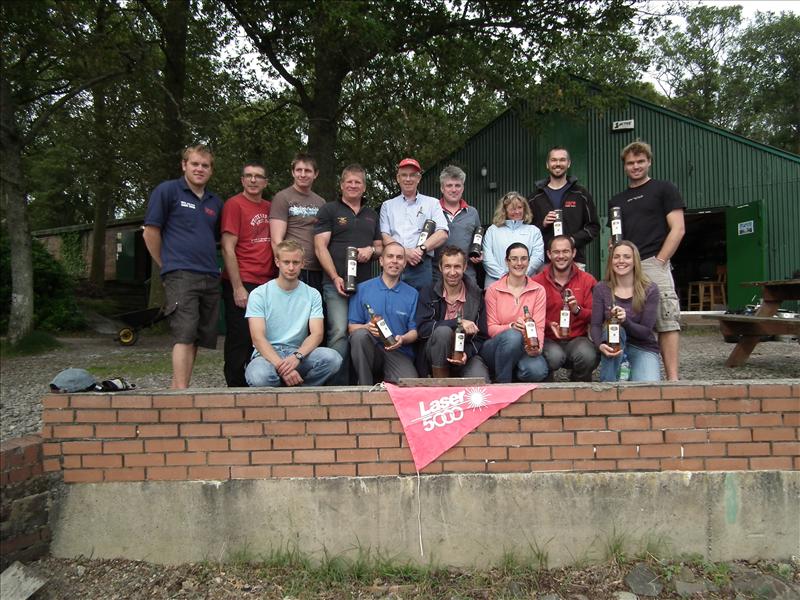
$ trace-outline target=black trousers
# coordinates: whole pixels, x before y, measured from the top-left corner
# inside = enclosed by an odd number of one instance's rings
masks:
[[[225,310],[226,332],[224,346],[224,374],[226,382],[229,387],[247,387],[244,373],[253,351],[253,346],[250,334],[249,325],[245,317],[246,309],[238,307],[234,301],[232,284],[227,280],[223,278],[223,298]],[[251,293],[259,284],[243,282],[244,287]]]

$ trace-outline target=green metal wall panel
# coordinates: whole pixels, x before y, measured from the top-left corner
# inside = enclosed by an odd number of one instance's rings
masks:
[[[788,277],[800,267],[800,237],[797,232],[800,221],[800,157],[768,148],[727,132],[642,102],[632,101],[625,107],[591,115],[588,120],[589,158],[589,182],[605,221],[608,199],[626,185],[619,153],[624,146],[635,139],[645,140],[652,145],[654,153],[652,177],[672,180],[681,189],[689,209],[736,206],[759,200],[764,205],[767,276],[775,279]],[[632,132],[616,133],[611,131],[612,121],[634,119],[635,128]]]
[[[651,176],[673,181],[680,189],[690,210],[743,205],[757,200],[763,204],[767,278],[774,279],[790,277],[800,268],[800,156],[777,150],[644,101],[631,99],[619,107],[601,112],[588,111],[583,122],[552,115],[540,119],[534,130],[525,125],[513,110],[508,110],[466,142],[464,146],[426,171],[419,188],[425,193],[439,197],[438,175],[443,167],[451,163],[461,166],[467,173],[465,198],[478,209],[484,224],[490,221],[497,200],[508,190],[517,190],[526,195],[532,191],[535,181],[543,177],[546,149],[556,144],[567,146],[572,156],[572,173],[593,193],[603,225],[606,219],[608,200],[627,185],[619,155],[622,148],[636,138],[649,142],[655,151]],[[598,277],[605,266],[607,233],[604,224],[600,241],[590,245],[587,254],[587,269]],[[634,131],[612,132],[612,122],[634,119]],[[481,165],[486,165],[489,174],[485,179],[480,176]]]
[[[420,184],[420,191],[439,198],[440,192],[438,177],[442,169],[449,164],[455,164],[464,169],[467,174],[465,189],[465,199],[478,209],[483,224],[490,224],[498,200],[508,191],[517,190],[526,197],[534,190],[535,182],[546,176],[545,163],[548,150],[558,144],[569,149],[572,161],[571,174],[577,177],[581,184],[586,185],[589,171],[587,133],[586,123],[576,119],[554,118],[538,122],[538,132],[531,131],[530,125],[525,125],[514,111],[508,110],[466,142],[464,146],[448,157],[427,169]],[[596,241],[587,251],[588,270],[597,275],[599,260],[599,246]],[[487,169],[487,177],[481,177],[480,171],[484,164]]]

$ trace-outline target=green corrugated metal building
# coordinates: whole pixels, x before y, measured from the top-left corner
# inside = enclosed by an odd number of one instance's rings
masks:
[[[683,305],[686,301],[688,282],[715,277],[716,265],[728,266],[729,308],[738,309],[753,301],[753,291],[738,285],[743,281],[791,278],[800,268],[800,156],[782,151],[630,96],[622,105],[605,111],[587,110],[583,118],[540,115],[529,124],[510,108],[467,141],[464,146],[426,170],[420,188],[423,193],[439,196],[439,173],[446,164],[457,164],[467,172],[465,199],[479,210],[483,223],[489,223],[497,201],[506,191],[517,190],[526,196],[534,189],[534,182],[547,176],[544,167],[547,150],[557,144],[569,149],[572,161],[571,173],[593,193],[603,226],[601,240],[593,243],[587,254],[587,269],[599,277],[604,269],[608,231],[605,225],[608,199],[627,185],[619,154],[622,147],[639,138],[652,144],[654,155],[650,176],[675,182],[685,197],[687,234],[673,260],[675,278]]]

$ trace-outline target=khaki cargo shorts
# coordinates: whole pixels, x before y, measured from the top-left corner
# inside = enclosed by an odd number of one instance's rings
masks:
[[[670,261],[662,265],[654,256],[642,261],[643,273],[659,287],[659,309],[655,328],[656,332],[680,331],[680,313],[679,300],[676,292],[672,275],[672,269]]]
[[[216,348],[220,295],[221,297],[219,278],[211,275],[180,270],[167,273],[162,278],[166,295],[165,310],[174,343],[192,344],[211,349]]]

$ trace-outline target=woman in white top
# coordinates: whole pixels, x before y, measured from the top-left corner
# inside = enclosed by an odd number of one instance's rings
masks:
[[[512,243],[519,242],[524,244],[528,249],[530,257],[527,275],[533,276],[544,263],[544,245],[540,230],[532,222],[532,212],[526,199],[515,190],[504,195],[499,201],[491,225],[486,232],[483,243],[483,263],[486,276],[484,286],[484,290],[508,272],[507,264],[505,260],[506,250]]]

